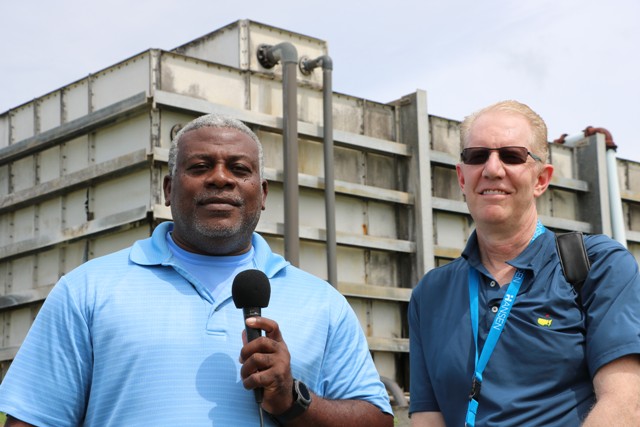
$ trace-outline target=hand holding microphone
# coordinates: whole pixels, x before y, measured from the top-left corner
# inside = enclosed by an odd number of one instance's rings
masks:
[[[261,308],[267,307],[270,299],[270,284],[266,275],[260,270],[253,269],[240,272],[234,279],[232,287],[232,297],[237,308],[242,308],[244,313],[246,335],[249,343],[262,335],[262,330],[253,328],[246,326],[246,318],[252,317],[261,316]],[[263,389],[261,388],[254,389],[256,403],[262,403]]]
[[[305,384],[293,378],[291,374],[290,357],[287,347],[282,338],[278,324],[273,320],[261,317],[261,308],[267,307],[270,299],[270,282],[264,273],[258,270],[246,270],[236,276],[233,283],[232,294],[236,307],[243,309],[247,342],[241,352],[241,362],[243,366],[241,370],[243,381],[252,380],[245,383],[245,387],[254,389],[256,402],[259,404],[261,425],[263,424],[262,413],[262,404],[264,392],[264,388],[255,386],[257,381],[253,374],[259,371],[261,375],[259,382],[270,391],[269,398],[265,403],[265,409],[282,424],[300,416],[307,410],[311,402],[311,395]],[[249,346],[249,343],[262,335],[262,330],[266,330],[269,340],[261,341],[260,346]],[[254,328],[247,326],[247,319],[257,317],[254,322],[260,328]]]

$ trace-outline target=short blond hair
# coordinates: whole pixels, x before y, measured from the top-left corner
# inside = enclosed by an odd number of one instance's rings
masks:
[[[461,149],[464,149],[468,143],[469,136],[474,123],[481,116],[486,113],[495,112],[504,112],[522,115],[529,123],[532,131],[530,144],[534,154],[536,154],[542,159],[543,163],[547,163],[549,153],[547,131],[547,127],[543,119],[527,105],[514,100],[505,100],[493,104],[479,110],[466,117],[460,124],[460,137]]]

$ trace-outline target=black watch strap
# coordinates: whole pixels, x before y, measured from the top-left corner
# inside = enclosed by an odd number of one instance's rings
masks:
[[[292,392],[293,396],[293,405],[283,413],[278,415],[271,415],[271,417],[281,425],[284,425],[301,415],[306,411],[311,403],[311,395],[306,385],[301,381],[294,379],[293,382]]]

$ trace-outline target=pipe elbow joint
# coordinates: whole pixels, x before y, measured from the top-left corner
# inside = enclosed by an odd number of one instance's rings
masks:
[[[280,59],[282,63],[289,63],[298,64],[298,55],[297,50],[294,45],[288,42],[285,42],[275,45],[273,49],[278,52]]]
[[[585,136],[589,136],[593,135],[597,133],[601,133],[605,136],[605,140],[606,148],[609,149],[617,150],[617,145],[614,143],[612,135],[607,129],[603,128],[599,128],[588,126],[584,131]]]
[[[297,50],[290,42],[283,42],[273,46],[274,45],[260,44],[257,51],[257,59],[264,68],[273,68],[277,63],[282,62],[283,64],[288,63],[292,63],[297,64],[298,60]]]
[[[321,61],[323,70],[327,70],[329,71],[333,70],[333,62],[330,56],[326,55],[324,55],[319,58]]]

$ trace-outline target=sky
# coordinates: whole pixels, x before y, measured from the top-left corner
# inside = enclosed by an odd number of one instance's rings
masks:
[[[565,133],[573,136],[589,126],[605,128],[612,134],[619,158],[640,161],[640,0],[383,0],[353,1],[233,0],[117,0],[97,2],[89,0],[31,0],[3,1],[0,5],[1,64],[0,69],[0,114],[6,111],[153,47],[167,51],[240,19],[248,19],[326,41],[333,64],[333,91],[379,102],[389,102],[420,89],[426,91],[428,114],[461,121],[466,115],[496,101],[513,98],[529,105],[547,121],[550,142]]]

